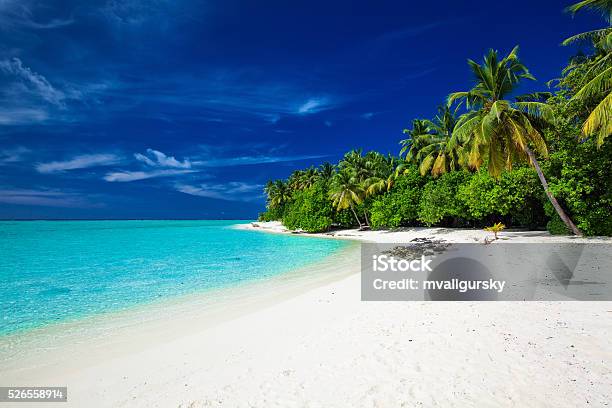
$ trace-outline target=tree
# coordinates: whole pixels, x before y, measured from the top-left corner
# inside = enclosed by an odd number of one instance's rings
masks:
[[[460,169],[465,163],[465,156],[461,145],[456,145],[450,148],[448,144],[457,121],[455,114],[447,105],[438,108],[438,113],[433,120],[419,120],[418,125],[413,127],[413,130],[406,132],[410,134],[410,138],[399,142],[404,146],[400,152],[400,155],[406,151],[406,161],[418,164],[421,175],[431,173],[434,178],[449,171],[454,171]],[[403,171],[405,166],[399,170]]]
[[[601,13],[608,23],[608,27],[579,34],[566,39],[562,45],[566,45],[580,41],[591,41],[596,51],[594,55],[570,66],[569,70],[575,69],[578,65],[589,64],[589,68],[582,76],[587,80],[570,100],[570,102],[575,101],[585,104],[589,109],[589,114],[582,126],[583,133],[588,136],[594,135],[597,139],[598,146],[602,145],[605,138],[612,134],[612,0],[584,0],[570,6],[567,10],[573,14],[584,9],[590,9]]]
[[[509,96],[523,79],[536,80],[518,58],[518,46],[506,56],[499,60],[497,51],[491,50],[485,55],[483,65],[467,60],[476,80],[476,85],[469,91],[450,93],[448,100],[449,106],[458,101],[460,105],[464,103],[467,109],[476,109],[462,115],[455,127],[447,148],[451,149],[458,145],[462,145],[468,153],[468,165],[473,168],[480,168],[486,161],[489,174],[498,179],[504,169],[511,170],[514,161],[528,161],[535,169],[548,198],[560,217],[575,235],[583,235],[567,215],[551,192],[533,149],[543,157],[547,157],[548,153],[545,141],[534,124],[540,121],[553,121],[552,112],[549,106],[541,102],[513,102],[503,99]]]
[[[283,205],[291,199],[291,193],[288,184],[282,180],[277,180],[273,181],[269,181],[266,185],[264,189],[267,195],[268,207],[271,208],[275,208],[279,207]]]
[[[333,178],[331,183],[329,196],[333,203],[333,206],[338,210],[350,208],[360,228],[362,228],[362,224],[353,207],[361,203],[364,192],[356,177],[347,170],[344,170],[337,173]]]

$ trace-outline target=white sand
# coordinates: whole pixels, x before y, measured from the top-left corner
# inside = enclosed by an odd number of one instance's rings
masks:
[[[174,316],[161,316],[158,321],[138,324],[78,346],[65,346],[39,358],[37,369],[0,368],[0,385],[68,385],[69,403],[56,406],[93,407],[430,407],[546,407],[607,406],[612,398],[612,302],[461,302],[361,302],[358,253],[352,247],[334,271],[326,264],[328,280],[321,277],[307,285],[298,281],[261,288],[258,300],[230,298],[231,312],[216,308],[214,318],[191,308]],[[485,236],[479,231],[435,231],[421,229],[404,232],[342,232],[370,240],[401,241],[433,235],[457,242],[472,242]],[[538,241],[553,239],[527,233],[504,233],[506,239]],[[76,356],[68,359],[68,349]]]

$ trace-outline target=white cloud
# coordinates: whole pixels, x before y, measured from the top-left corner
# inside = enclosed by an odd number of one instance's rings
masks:
[[[23,84],[24,86],[47,102],[60,107],[64,107],[64,101],[66,97],[65,93],[55,88],[44,76],[33,71],[28,67],[24,66],[22,62],[19,58],[12,58],[14,59],[0,61],[0,70],[6,74],[12,75],[19,79]]]
[[[179,169],[162,169],[164,170],[142,171],[126,171],[112,172],[108,173],[104,176],[104,180],[111,182],[129,182],[153,178],[179,175],[191,173],[195,172],[195,170]]]
[[[329,103],[327,98],[311,98],[298,107],[297,112],[298,113],[303,115],[316,113],[325,109],[329,107]]]
[[[0,150],[0,165],[19,162],[22,161],[24,156],[30,152],[30,150],[22,146],[17,146],[17,147]]]
[[[146,150],[147,156],[140,153],[133,154],[135,158],[149,166],[154,167],[159,167],[176,168],[187,169],[191,168],[191,163],[188,159],[184,159],[182,162],[177,160],[172,156],[168,156],[162,152],[150,148]]]
[[[41,173],[49,173],[62,172],[68,170],[82,169],[84,168],[106,166],[118,164],[122,161],[121,157],[114,154],[91,154],[89,155],[81,155],[65,161],[56,161],[45,163],[41,163],[36,166],[37,171]]]
[[[0,125],[11,125],[28,124],[34,122],[43,122],[48,119],[49,115],[46,111],[41,109],[25,108],[14,107],[12,108],[4,106],[0,112]]]
[[[259,184],[253,184],[242,182],[229,182],[225,183],[220,183],[216,184],[208,183],[195,186],[183,184],[179,184],[175,185],[176,190],[183,193],[195,196],[234,201],[251,201],[259,198],[263,195],[262,190],[263,186]]]
[[[236,166],[251,165],[273,163],[277,163],[299,161],[327,157],[327,155],[305,155],[283,156],[259,155],[257,156],[249,156],[229,157],[209,160],[195,161],[192,164],[202,167],[213,167]]]
[[[26,205],[75,208],[90,208],[103,206],[103,203],[93,203],[78,194],[46,189],[37,190],[33,189],[0,189],[0,202],[9,204],[20,205]]]

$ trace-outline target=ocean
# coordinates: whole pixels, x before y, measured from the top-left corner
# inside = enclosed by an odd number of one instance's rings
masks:
[[[0,221],[0,335],[12,334],[57,323],[88,317],[194,293],[223,288],[274,277],[318,261],[349,245],[339,240],[262,233],[234,228],[235,224],[246,221],[231,221],[127,220],[123,221]]]

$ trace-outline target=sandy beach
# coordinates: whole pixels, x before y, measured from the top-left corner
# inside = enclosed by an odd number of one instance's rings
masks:
[[[346,249],[340,257],[315,266],[318,273],[296,279],[281,280],[237,291],[206,309],[194,299],[160,308],[153,319],[134,319],[132,314],[117,316],[104,335],[84,342],[48,339],[48,349],[5,366],[0,372],[3,383],[26,385],[68,385],[69,402],[60,406],[89,407],[461,407],[544,407],[607,406],[612,398],[612,302],[364,302],[360,301],[359,250],[357,244]],[[438,237],[452,242],[481,242],[488,234],[475,230],[416,229],[396,232],[348,230],[321,236],[382,242],[406,242],[414,238]],[[519,242],[577,241],[573,238],[552,237],[540,232],[504,232],[501,239]],[[240,227],[287,234],[278,223],[257,223]]]

